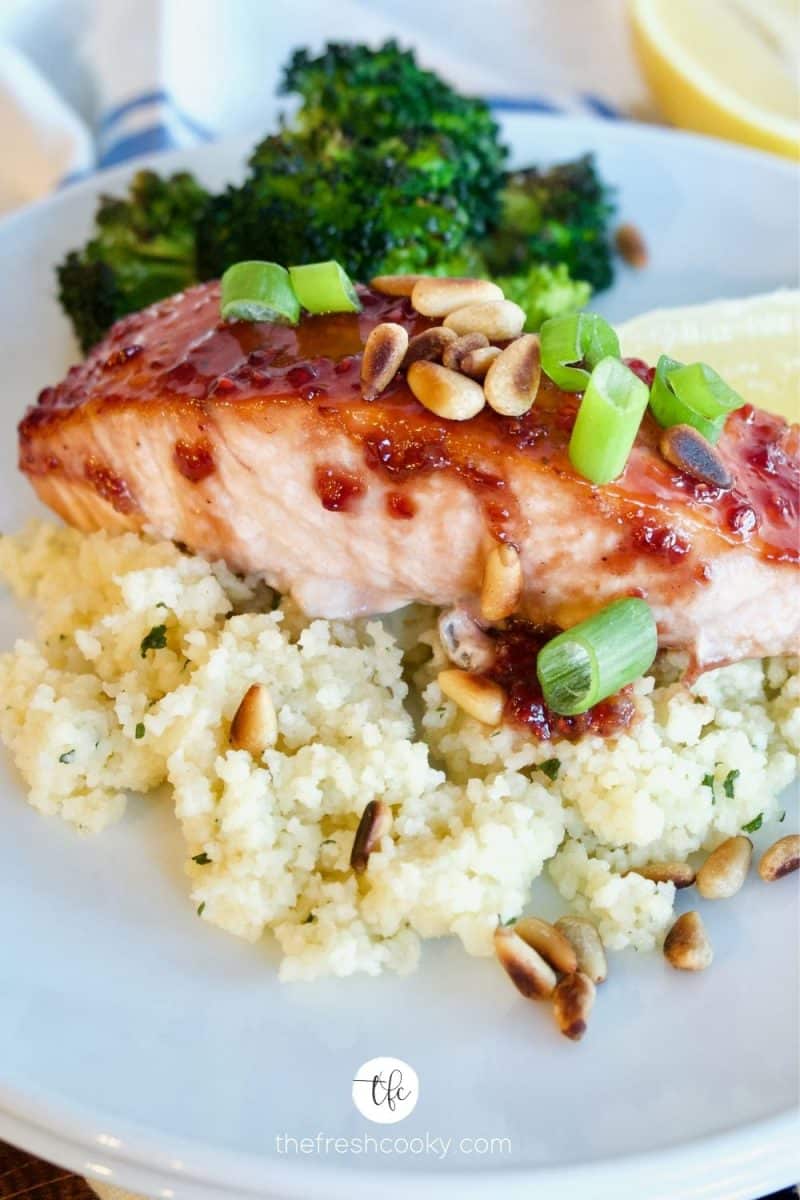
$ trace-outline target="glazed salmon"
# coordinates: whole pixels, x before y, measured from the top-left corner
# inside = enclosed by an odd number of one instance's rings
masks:
[[[412,335],[430,325],[403,301],[362,289],[363,313],[305,317],[297,328],[220,321],[218,284],[199,286],[124,319],[59,385],[43,391],[20,425],[20,465],[43,501],[79,529],[148,530],[291,592],[309,615],[349,616],[389,611],[414,600],[445,606],[478,593],[487,552],[495,541],[512,541],[520,551],[524,575],[523,612],[533,621],[566,627],[622,595],[645,596],[655,612],[661,645],[688,650],[697,667],[796,649],[800,627],[798,592],[798,429],[748,405],[730,416],[718,447],[735,482],[727,492],[697,482],[663,460],[658,451],[658,427],[646,416],[624,474],[613,485],[595,487],[574,473],[566,450],[579,399],[543,381],[534,407],[521,420],[500,416],[488,409],[466,422],[448,422],[427,411],[412,396],[401,374],[377,401],[364,402],[359,387],[360,358],[367,333],[381,320],[402,323]]]

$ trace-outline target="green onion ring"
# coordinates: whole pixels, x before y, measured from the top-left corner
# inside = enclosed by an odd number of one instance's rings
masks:
[[[289,267],[289,273],[294,290],[301,305],[311,314],[320,314],[336,312],[357,312],[361,310],[361,304],[352,282],[338,262],[331,260],[323,262]]]
[[[591,371],[604,357],[620,358],[620,345],[615,331],[602,317],[593,313],[577,313],[549,319],[543,324],[539,332],[542,369],[559,388],[566,391],[583,391],[587,385]]]
[[[744,404],[744,399],[733,389],[708,365],[700,362],[685,365],[663,354],[658,361],[650,395],[650,407],[656,420],[664,427],[680,424],[693,425],[710,443],[717,443],[728,414]]]
[[[560,715],[579,715],[644,674],[654,662],[657,649],[657,627],[652,611],[644,599],[626,598],[612,603],[594,615],[549,641],[540,651],[537,660],[537,674],[547,706]]]
[[[568,450],[570,461],[577,472],[596,485],[606,484],[617,478],[624,470],[648,403],[649,393],[647,386],[618,358],[605,357],[596,365],[590,377],[573,427]]]
[[[252,260],[235,263],[225,271],[221,281],[221,312],[223,320],[255,322],[262,321],[288,325],[296,325],[300,315],[300,305],[294,291],[287,270],[276,263]]]

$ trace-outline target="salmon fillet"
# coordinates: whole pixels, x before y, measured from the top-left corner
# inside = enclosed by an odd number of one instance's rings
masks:
[[[362,401],[359,384],[360,356],[367,334],[381,320],[401,322],[412,335],[430,325],[408,303],[362,289],[363,313],[305,317],[297,328],[219,321],[219,286],[211,282],[125,318],[58,386],[44,389],[20,425],[20,465],[42,500],[70,523],[84,530],[147,530],[240,571],[260,574],[281,592],[290,592],[309,615],[344,617],[389,611],[414,600],[449,606],[479,593],[486,554],[495,541],[510,541],[520,550],[524,576],[523,613],[533,621],[567,627],[616,598],[642,595],[655,611],[661,645],[687,650],[698,669],[750,656],[784,653],[796,649],[800,627],[798,592],[799,429],[748,405],[730,416],[718,447],[735,481],[727,492],[694,481],[663,460],[658,451],[658,428],[648,414],[621,479],[597,488],[574,473],[566,450],[579,399],[543,380],[534,408],[520,420],[499,416],[489,409],[462,424],[439,419],[414,400],[401,374],[376,402]]]

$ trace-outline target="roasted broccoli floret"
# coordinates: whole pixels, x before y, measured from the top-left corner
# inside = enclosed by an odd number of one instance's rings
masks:
[[[610,191],[599,178],[592,155],[586,155],[573,161],[543,170],[534,167],[510,173],[502,193],[502,212],[497,226],[483,246],[489,269],[494,274],[514,274],[531,263],[564,264],[572,278],[587,281],[595,292],[607,288],[614,281],[609,221],[614,209]]]
[[[71,251],[57,268],[58,295],[61,306],[72,325],[77,340],[85,353],[102,338],[114,321],[124,312],[112,269],[104,261],[89,261],[85,252]]]
[[[613,206],[589,156],[542,172],[534,168],[505,175],[506,150],[488,106],[481,100],[463,97],[391,41],[374,51],[362,45],[330,44],[319,57],[296,51],[285,70],[281,91],[299,96],[298,112],[253,150],[245,183],[211,196],[187,173],[165,178],[144,170],[135,177],[127,197],[101,199],[93,237],[83,249],[70,253],[58,269],[59,297],[85,351],[120,317],[200,280],[217,277],[234,262],[257,257],[288,264],[336,258],[356,280],[382,273],[432,273],[499,277],[506,292],[526,309],[531,330],[549,316],[583,306],[592,289],[608,286],[612,275],[608,223]]]
[[[217,275],[238,258],[270,257],[286,263],[336,257],[352,276],[363,279],[378,272],[444,270],[474,257],[467,243],[478,240],[498,218],[505,152],[486,103],[460,96],[434,74],[419,67],[412,54],[389,42],[374,52],[365,46],[330,44],[319,58],[297,51],[286,70],[281,90],[300,93],[301,105],[294,122],[256,146],[245,183],[210,202],[198,240],[198,268],[203,277]]]
[[[593,292],[589,283],[571,278],[565,264],[561,263],[553,267],[535,264],[517,275],[496,277],[496,281],[502,289],[506,297],[520,305],[526,312],[526,331],[537,331],[543,322],[553,317],[579,310],[585,306]]]
[[[288,264],[336,258],[354,279],[367,279],[376,274],[443,270],[472,260],[474,251],[467,252],[470,223],[466,211],[451,196],[412,196],[414,181],[403,168],[358,147],[339,151],[335,158],[314,155],[306,146],[300,153],[288,153],[285,138],[267,138],[255,151],[253,176],[240,188],[231,188],[211,201],[198,231],[197,258],[200,277],[211,278],[220,274],[233,262],[250,258],[264,258]]]
[[[339,140],[379,149],[379,158],[403,164],[423,193],[454,197],[467,213],[472,235],[478,235],[498,218],[498,193],[502,184],[507,150],[499,139],[499,129],[486,102],[459,94],[437,75],[418,66],[412,51],[403,51],[393,40],[374,51],[363,45],[329,44],[324,54],[314,59],[304,50],[295,52],[286,69],[281,90],[299,94],[302,101],[297,123],[300,131],[323,138],[328,144]]]
[[[195,224],[208,196],[204,190],[187,172],[163,178],[150,171],[139,171],[133,178],[127,198],[102,197],[97,208],[95,234],[82,250],[70,252],[58,268],[59,298],[84,352],[94,345],[118,318],[182,289],[195,280]]]

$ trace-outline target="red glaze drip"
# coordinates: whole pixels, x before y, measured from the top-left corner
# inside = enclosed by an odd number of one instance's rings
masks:
[[[357,501],[366,492],[366,485],[361,477],[345,469],[319,466],[315,472],[315,490],[324,508],[332,512],[343,512],[352,511]]]
[[[84,475],[95,491],[117,511],[124,514],[134,511],[138,506],[128,487],[126,481],[113,473],[109,468],[92,457],[87,460],[84,465]]]
[[[590,708],[587,712],[576,716],[564,716],[556,713],[546,705],[536,674],[536,665],[539,652],[543,645],[559,632],[559,628],[538,626],[522,618],[516,617],[507,620],[505,629],[496,631],[496,660],[487,676],[502,686],[507,694],[505,713],[506,719],[525,728],[531,735],[542,741],[561,738],[573,741],[588,733],[608,737],[627,729],[635,719],[636,711],[629,687]]]
[[[392,481],[392,491],[403,492],[403,483],[439,470],[456,474],[473,490],[486,515],[493,537],[515,541],[521,514],[507,481],[509,455],[542,465],[570,486],[585,489],[588,503],[599,509],[618,501],[648,511],[655,525],[664,525],[657,511],[672,504],[678,521],[696,519],[732,545],[747,543],[765,559],[800,562],[798,448],[782,419],[747,407],[730,416],[717,448],[736,481],[731,492],[722,493],[687,477],[663,460],[658,452],[659,426],[646,414],[625,472],[616,482],[598,490],[575,475],[566,449],[580,397],[564,394],[543,378],[535,406],[521,420],[509,420],[487,408],[469,422],[448,422],[423,409],[408,390],[402,371],[373,405],[362,400],[359,381],[361,353],[370,330],[381,321],[397,320],[412,336],[432,324],[414,312],[406,299],[388,298],[361,287],[362,313],[306,317],[295,328],[264,323],[221,323],[218,284],[204,285],[119,321],[101,347],[84,364],[72,368],[59,386],[45,389],[20,426],[20,462],[32,476],[50,470],[36,444],[36,429],[89,402],[100,408],[139,402],[156,412],[172,397],[197,407],[199,417],[222,403],[260,412],[271,404],[317,404],[317,410],[362,448],[367,467]],[[668,529],[664,548],[674,557],[687,530],[676,527],[672,546]],[[628,364],[646,380],[652,368],[635,361]],[[104,365],[118,353],[123,357],[111,376]]]
[[[472,459],[480,454],[480,442],[471,443],[470,453],[455,458],[448,443],[448,431],[430,427],[416,414],[406,417],[398,411],[392,421],[382,425],[377,431],[364,436],[366,466],[398,482],[441,470],[448,470],[456,472],[475,494],[484,511],[490,531],[496,540],[511,541],[513,522],[519,510],[501,475],[489,473],[475,465]]]
[[[622,360],[636,376],[645,383],[648,388],[652,387],[656,372],[655,368],[648,365],[644,360],[634,357],[627,357]]]
[[[212,447],[206,438],[194,443],[189,443],[183,440],[178,440],[175,445],[174,456],[178,471],[186,478],[195,483],[199,482],[215,472],[215,464]]]
[[[386,508],[388,513],[392,518],[399,519],[412,519],[416,513],[416,506],[414,502],[410,497],[398,492],[389,492],[386,497]]]
[[[640,520],[632,528],[630,537],[631,543],[636,550],[655,556],[663,557],[667,562],[678,563],[691,552],[691,545],[688,539],[674,528],[656,524],[652,520]]]

